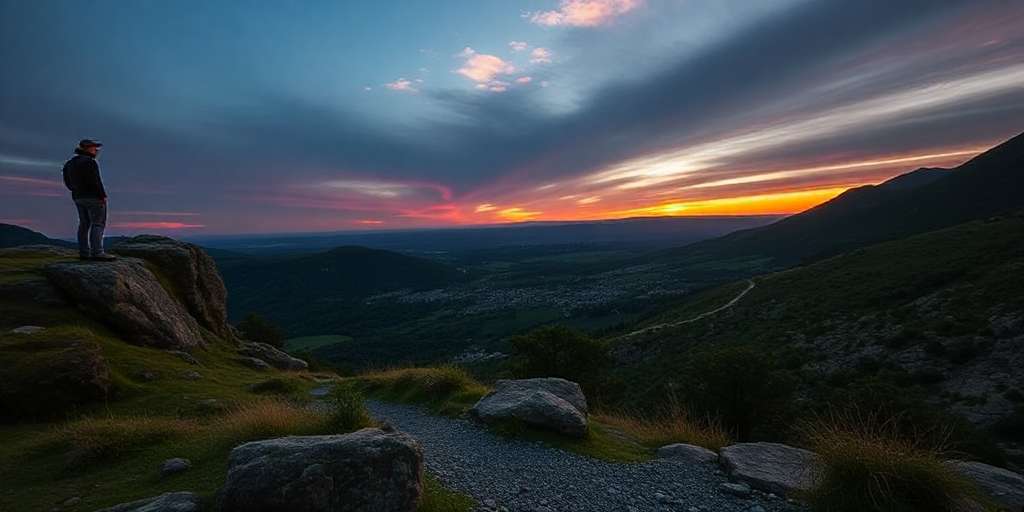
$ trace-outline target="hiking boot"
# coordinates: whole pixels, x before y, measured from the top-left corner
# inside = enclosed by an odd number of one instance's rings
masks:
[[[92,261],[101,261],[106,262],[115,261],[118,257],[108,254],[104,253],[97,255],[91,256],[89,259]]]

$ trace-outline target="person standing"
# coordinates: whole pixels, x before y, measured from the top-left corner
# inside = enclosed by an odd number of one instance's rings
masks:
[[[78,234],[79,256],[81,260],[101,261],[111,261],[117,258],[104,252],[103,239],[107,216],[107,196],[100,176],[99,167],[96,161],[102,143],[88,139],[82,139],[74,151],[75,155],[64,166],[62,172],[65,185],[72,193],[72,198],[77,208],[79,219]]]

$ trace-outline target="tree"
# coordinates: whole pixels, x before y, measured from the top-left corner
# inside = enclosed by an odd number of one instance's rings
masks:
[[[249,341],[266,343],[279,348],[283,347],[285,338],[285,334],[280,328],[263,317],[254,313],[249,313],[237,326],[238,330],[242,333],[243,337]]]
[[[611,361],[605,344],[588,336],[584,333],[561,326],[551,326],[537,329],[527,334],[512,338],[511,343],[514,355],[514,371],[518,376],[527,378],[538,377],[559,377],[576,382],[586,389],[593,390],[604,378]]]

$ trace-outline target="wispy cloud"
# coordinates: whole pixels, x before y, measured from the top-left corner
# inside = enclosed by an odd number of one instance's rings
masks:
[[[592,27],[607,24],[615,18],[628,12],[642,5],[642,0],[561,0],[558,10],[540,11],[527,14],[532,23],[545,26],[559,26]]]
[[[553,53],[548,49],[542,47],[538,47],[531,51],[531,57],[530,62],[536,64],[548,64],[552,62]]]
[[[414,82],[404,78],[400,78],[394,81],[384,84],[384,86],[391,90],[397,91],[408,92],[418,92],[418,89],[414,86]]]
[[[528,43],[520,41],[512,41],[508,43],[511,50],[515,52],[519,52],[525,50],[529,47]]]
[[[152,222],[116,222],[111,224],[111,227],[125,229],[142,229],[165,230],[196,229],[205,228],[204,224],[191,224],[179,222],[167,221],[154,221]]]

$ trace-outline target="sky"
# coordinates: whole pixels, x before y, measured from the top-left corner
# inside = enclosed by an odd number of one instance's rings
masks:
[[[585,220],[642,216],[795,213],[854,187],[875,183],[919,167],[952,167],[1024,130],[1024,2],[1017,0],[646,0],[314,1],[0,0],[0,222],[20,224],[58,237],[72,234],[78,219],[59,176],[61,166],[81,137],[104,141],[99,163],[110,198],[110,232],[189,235],[398,229],[551,220]]]

